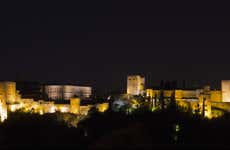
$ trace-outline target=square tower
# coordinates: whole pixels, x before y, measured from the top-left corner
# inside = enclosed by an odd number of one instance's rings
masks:
[[[221,82],[221,86],[222,98],[222,102],[230,102],[230,80],[222,80]]]
[[[145,82],[145,78],[140,76],[141,75],[131,75],[133,76],[128,76],[127,79],[127,94],[134,95],[138,95],[143,94],[144,90]]]

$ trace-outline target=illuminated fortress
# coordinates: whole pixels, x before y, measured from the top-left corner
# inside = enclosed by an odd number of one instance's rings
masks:
[[[4,82],[0,82],[0,118],[1,122],[7,119],[7,112],[14,112],[20,110],[24,112],[28,112],[37,113],[42,115],[46,113],[56,113],[54,112],[69,113],[87,115],[89,110],[93,107],[97,108],[99,112],[103,112],[108,109],[110,103],[106,102],[98,104],[88,105],[81,105],[81,98],[87,98],[91,96],[92,92],[91,87],[83,87],[68,85],[49,85],[45,86],[45,92],[49,99],[50,100],[35,100],[32,98],[22,98],[20,91],[16,90],[16,82],[11,82],[6,81]],[[173,94],[177,104],[182,110],[189,112],[193,114],[203,114],[203,116],[209,118],[213,118],[222,116],[226,112],[230,112],[230,80],[221,80],[221,90],[211,90],[210,86],[204,86],[203,88],[193,89],[173,89],[169,90],[165,89],[153,89],[149,88],[145,89],[145,78],[138,75],[127,76],[127,92],[125,95],[129,98],[127,102],[135,104],[137,108],[139,104],[131,98],[136,96],[140,96],[146,100],[149,100],[153,104],[151,109],[155,110],[157,106],[162,95],[165,101],[165,105],[169,104]],[[64,103],[57,103],[59,99],[66,102]]]
[[[90,105],[81,106],[81,97],[87,98],[91,96],[91,87],[69,86],[45,86],[46,91],[48,96],[51,100],[35,100],[32,98],[22,98],[22,95],[20,95],[20,91],[16,91],[16,82],[0,82],[0,119],[2,123],[6,118],[7,120],[7,112],[14,112],[18,110],[20,110],[24,112],[37,113],[41,115],[45,114],[46,113],[56,113],[54,112],[68,113],[86,115],[88,114],[88,112],[94,105]],[[108,103],[99,103],[101,104],[96,104],[96,107],[100,113],[108,109]],[[65,103],[56,103],[56,101],[60,98],[60,99],[64,98]],[[81,93],[80,97],[77,95]]]
[[[144,82],[141,82],[141,78],[139,75],[133,76],[133,75],[127,77],[127,95],[141,95],[148,98],[154,103],[159,101],[161,93],[162,91],[166,106],[168,102],[169,103],[173,93],[175,93],[175,98],[177,105],[185,111],[189,111],[194,114],[197,113],[202,114],[203,111],[205,117],[209,118],[213,118],[221,116],[226,112],[230,112],[230,80],[222,80],[221,83],[221,90],[211,90],[210,86],[204,86],[203,88],[197,89],[177,89],[169,90],[155,89],[147,88],[143,94],[142,93],[143,88],[139,88],[144,86]]]

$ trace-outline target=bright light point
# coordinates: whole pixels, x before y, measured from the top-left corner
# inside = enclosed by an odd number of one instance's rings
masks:
[[[49,113],[55,113],[55,107],[51,107]]]
[[[153,106],[151,110],[152,112],[156,110],[155,106],[154,108]]]
[[[105,103],[97,105],[97,108],[99,112],[104,112],[109,108],[109,104],[108,103]]]
[[[40,115],[43,115],[43,111],[41,109],[39,112]]]
[[[1,122],[2,122],[7,119],[7,111],[3,109],[4,108],[0,106],[0,114]]]
[[[180,126],[177,124],[175,128],[177,133],[178,132],[180,131]]]
[[[9,105],[9,109],[11,112],[15,112],[16,110],[16,106],[15,105],[11,105],[10,107]]]
[[[63,114],[64,113],[68,112],[68,109],[65,107],[61,107],[60,110]]]

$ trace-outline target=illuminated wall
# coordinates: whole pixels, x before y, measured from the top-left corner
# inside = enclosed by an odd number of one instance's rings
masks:
[[[70,112],[70,105],[68,104],[55,104],[55,110],[59,112],[66,113]]]
[[[70,112],[75,114],[79,114],[80,112],[80,98],[71,98],[70,101]]]
[[[14,112],[19,109],[23,107],[22,106],[21,104],[8,104],[8,110],[12,112]]]
[[[7,120],[7,107],[5,102],[0,99],[0,122],[3,122],[6,118]]]
[[[221,117],[224,115],[224,111],[217,109],[212,109],[212,118],[216,118]]]
[[[164,97],[171,97],[173,92],[173,90],[164,90]]]
[[[197,111],[200,115],[201,113],[201,106],[199,101],[190,101],[190,112],[191,110],[193,114],[197,113]]]
[[[187,99],[185,98],[190,99],[188,98],[192,99],[200,97],[199,96],[203,91],[202,89],[192,90],[188,90],[176,89],[175,91],[175,95],[176,99]],[[163,93],[164,93],[164,97],[171,97],[171,96],[173,92],[173,90],[164,90]],[[156,94],[158,98],[160,95],[160,90],[153,90],[153,94],[154,95]],[[148,91],[151,91],[152,92],[151,90]],[[147,93],[147,90],[146,91]]]
[[[145,78],[143,77],[141,77],[141,83],[139,84],[141,84],[140,88],[141,92],[142,95],[145,88]]]
[[[193,98],[197,97],[197,95],[196,90],[183,90],[183,98]]]
[[[62,89],[63,87],[60,85],[48,85],[44,87],[46,95],[47,95],[49,99],[54,100],[58,100],[59,98],[59,100],[63,98]]]
[[[76,86],[70,85],[64,85],[63,88],[63,92],[62,90],[64,98],[62,99],[69,100],[76,95]]]
[[[72,98],[76,96],[79,96],[81,98],[89,98],[92,94],[92,88],[90,87],[83,86],[67,85],[46,85],[45,88],[45,92],[49,99],[55,100],[59,100],[63,99],[66,100],[70,100],[70,98]]]
[[[128,76],[127,81],[127,94],[134,95],[138,95],[143,94],[144,90],[145,83],[145,79],[142,77],[138,75],[133,75],[135,76]]]
[[[183,90],[175,90],[175,98],[178,99],[182,99],[183,97]]]
[[[21,96],[20,91],[17,90],[16,93],[16,103],[20,103],[21,101]]]
[[[211,99],[210,97],[211,101],[216,102],[221,102],[222,100],[222,95],[221,91],[211,91],[210,94]]]
[[[221,83],[222,97],[222,102],[230,102],[230,80],[222,80]]]
[[[230,112],[230,103],[228,102],[212,102],[211,104],[213,108],[217,108],[224,111]]]
[[[33,110],[34,113],[40,113],[41,110],[43,114],[43,108],[41,106],[39,101],[33,101],[30,106],[31,106],[31,109],[29,110]]]
[[[96,106],[99,112],[105,112],[107,109],[108,111],[109,105],[108,103],[101,103],[103,104],[99,104]]]
[[[3,85],[4,84],[0,84],[0,121],[3,122],[6,118],[7,120],[7,108],[5,95],[5,91]]]
[[[215,118],[223,116],[225,112],[230,112],[230,103],[228,102],[211,102],[212,112],[212,117]]]
[[[181,90],[177,89],[179,90],[175,90],[175,95],[176,99],[189,98],[194,98],[196,95],[196,91],[194,90]],[[164,90],[163,89],[164,97],[170,97],[172,96],[173,90]],[[154,95],[156,94],[158,98],[160,95],[160,90],[153,90]]]
[[[56,109],[54,105],[54,102],[52,101],[39,101],[40,107],[43,113],[55,113]]]
[[[80,114],[83,115],[88,115],[89,110],[92,109],[93,105],[88,105],[84,106],[80,106]]]
[[[146,89],[146,96],[152,98],[155,96],[154,91],[153,89]]]
[[[204,89],[197,89],[195,90],[196,92],[196,96],[195,97],[199,98],[199,97],[203,92],[204,94]]]
[[[0,83],[0,98],[1,102],[6,102],[6,95],[5,91],[4,84]]]
[[[16,101],[16,83],[14,82],[5,82],[6,97],[6,102],[9,103],[15,103]]]
[[[77,96],[79,96],[81,98],[89,98],[92,94],[92,87],[84,86],[76,86],[76,92]]]
[[[197,113],[201,115],[202,113],[203,108],[204,108],[204,116],[207,118],[211,119],[212,117],[212,102],[208,101],[206,101],[204,102],[205,106],[203,107],[203,101],[201,100],[177,100],[177,105],[182,109],[185,111],[191,111],[192,114],[193,112],[193,114],[197,112]]]
[[[182,100],[178,100],[176,101],[178,106],[185,111],[188,111],[190,106],[190,103],[188,101]]]
[[[9,104],[8,107],[9,111],[14,112],[17,110],[21,109],[22,111],[27,113],[30,112],[43,114],[46,113],[53,113],[57,110],[55,110],[54,102],[52,101],[42,101],[44,100],[35,101],[32,99],[21,99],[20,103],[16,104]]]
[[[205,117],[206,117],[210,119],[212,118],[212,114],[211,103],[210,101],[205,101]]]
[[[23,106],[21,106],[25,112],[31,112],[34,107],[35,107],[35,103],[37,103],[32,99],[21,99],[21,105]]]
[[[12,104],[16,102],[16,83],[14,82],[0,82],[0,86],[1,90],[5,96],[6,102],[7,104],[9,104],[7,103]]]

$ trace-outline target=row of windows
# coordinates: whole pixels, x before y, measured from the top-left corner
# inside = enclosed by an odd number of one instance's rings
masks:
[[[64,94],[68,94],[66,93],[73,94],[81,94],[79,93],[87,94],[91,94],[91,91],[78,91],[76,92],[64,92]],[[61,91],[48,91],[48,94],[57,93],[55,94],[60,94],[63,92]]]

